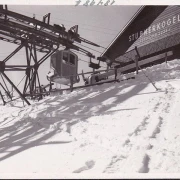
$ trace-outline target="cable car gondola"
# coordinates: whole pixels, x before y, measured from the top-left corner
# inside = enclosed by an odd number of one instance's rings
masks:
[[[50,81],[61,84],[65,85],[69,85],[73,83],[78,83],[80,80],[78,75],[77,77],[78,65],[78,56],[74,53],[69,50],[62,50],[58,51],[51,56],[50,63],[50,71],[47,75],[47,79]]]

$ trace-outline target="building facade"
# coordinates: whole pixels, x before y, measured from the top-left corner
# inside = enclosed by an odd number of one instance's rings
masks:
[[[117,66],[123,67],[128,65],[133,64],[137,56],[139,57],[138,61],[141,66],[147,66],[150,64],[154,64],[162,62],[166,59],[167,60],[171,60],[176,58],[180,58],[180,6],[142,6],[130,21],[109,46],[106,51],[101,55],[109,60],[113,66]],[[127,67],[125,71],[129,69]]]

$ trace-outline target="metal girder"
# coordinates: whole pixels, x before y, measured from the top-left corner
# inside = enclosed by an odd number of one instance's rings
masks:
[[[39,36],[43,39],[49,39],[53,44],[57,44],[58,43],[63,45],[63,44],[67,42],[70,44],[71,44],[75,41],[74,40],[70,34],[68,32],[59,30],[55,27],[47,24],[43,22],[37,20],[33,18],[28,18],[30,17],[25,16],[9,11],[1,9],[0,8],[0,13],[14,18],[9,18],[5,19],[5,15],[4,17],[0,17],[0,22],[1,26],[6,26],[10,27],[10,31],[12,32],[14,30],[18,31],[19,34],[21,34],[21,36],[27,32],[35,35],[36,37]]]
[[[25,24],[30,25],[28,24],[33,24],[35,28],[36,27],[44,27],[42,28],[52,31],[50,32],[61,33],[62,35],[62,40],[64,36],[65,37],[69,36],[68,35],[68,32],[64,31],[61,31],[53,26],[43,22],[36,19],[25,16],[21,14],[16,13],[8,10],[9,11],[2,9],[0,9],[0,14],[8,16],[14,18],[14,20],[16,20]]]
[[[16,91],[20,96],[28,105],[30,104],[25,95],[26,95],[29,87],[29,93],[32,98],[36,97],[36,90],[38,84],[39,93],[39,97],[42,97],[40,81],[38,71],[39,66],[57,50],[61,45],[69,49],[80,51],[84,53],[91,58],[95,58],[95,56],[85,49],[73,44],[75,42],[79,43],[83,42],[99,47],[101,46],[80,37],[78,33],[78,27],[77,25],[71,28],[67,31],[63,26],[63,28],[55,24],[50,26],[50,13],[44,16],[42,21],[29,17],[7,10],[7,5],[6,8],[0,7],[0,40],[1,40],[19,45],[13,52],[4,59],[0,65],[0,72],[3,76],[10,84]],[[20,91],[8,77],[4,72],[7,71],[24,71],[26,78],[24,83],[23,94]],[[20,51],[24,46],[26,54],[26,65],[6,65],[6,62],[12,58],[16,53]],[[37,52],[45,53],[42,58],[38,59]],[[0,91],[0,96],[3,100],[4,105],[5,103],[2,93]],[[7,90],[3,87],[5,91]]]
[[[34,43],[40,47],[42,48],[51,49],[54,47],[52,46],[57,44],[57,43],[50,41],[49,41],[45,39],[45,34],[44,37],[40,38],[39,34],[38,33],[33,35],[32,35],[30,31],[26,32],[21,32],[21,30],[19,29],[14,29],[14,32],[11,27],[7,26],[6,26],[0,22],[0,30],[7,31],[5,32],[0,31],[0,34],[2,34],[6,36],[6,40],[7,39],[9,38],[7,37],[14,38],[14,40],[20,40],[21,42],[25,41],[30,43]],[[15,42],[11,40],[12,44],[13,43]],[[23,37],[24,34],[24,39]]]
[[[36,19],[25,16],[5,9],[0,9],[0,14],[2,15],[0,18],[0,25],[1,23],[0,29],[5,29],[5,28],[12,34],[8,34],[10,35],[15,34],[16,39],[20,38],[29,41],[33,38],[33,41],[36,42],[36,45],[41,45],[44,44],[44,48],[51,49],[54,45],[56,46],[61,44],[61,45],[65,46],[70,49],[74,49],[78,51],[80,51],[86,54],[87,56],[95,58],[91,53],[86,50],[79,47],[73,44],[74,42],[75,41],[80,43],[83,42],[87,43],[94,46],[100,47],[100,46],[79,36],[79,35],[76,31],[75,34],[72,30],[75,26],[71,28],[67,31],[65,31],[65,28],[59,28],[55,25],[53,26],[49,24],[49,20],[48,18],[48,23],[45,23],[45,21],[40,21]],[[40,43],[38,44],[38,42],[42,42]]]
[[[63,40],[59,38],[58,37],[58,36],[51,33],[51,34],[47,32],[43,32],[45,31],[40,29],[38,30],[34,29],[34,27],[31,27],[16,23],[17,22],[5,21],[4,23],[4,20],[0,20],[1,27],[0,28],[5,27],[10,27],[10,29],[13,33],[14,32],[18,31],[21,36],[31,36],[32,38],[32,35],[35,35],[37,38],[38,36],[42,38],[42,39],[49,38],[49,41],[56,42],[62,44],[63,42]],[[27,37],[23,38],[27,40],[27,38],[25,38]],[[36,41],[36,38],[35,39]]]
[[[21,42],[25,41],[29,43],[34,43],[33,39],[31,39],[25,40],[20,37],[18,37],[9,33],[9,34],[5,32],[2,32],[0,29],[0,35],[1,33],[0,37],[0,41],[1,40],[12,43],[19,45],[21,45]],[[51,45],[49,45],[49,46],[45,43],[40,44],[39,42],[35,42],[36,44],[36,50],[40,52],[45,52],[46,54],[47,50],[51,49],[55,49],[51,47],[53,46]]]
[[[13,51],[10,55],[3,60],[5,62],[6,62],[13,56],[21,49],[22,49],[23,45],[22,43],[18,48]]]

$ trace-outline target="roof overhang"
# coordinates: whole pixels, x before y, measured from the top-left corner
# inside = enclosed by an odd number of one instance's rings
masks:
[[[101,56],[111,60],[112,61],[113,61],[119,56],[125,53],[126,53],[129,48],[134,42],[129,40],[128,38],[134,33],[143,30],[147,29],[156,18],[169,6],[141,6],[135,14],[126,25],[119,33],[115,38],[110,44],[106,50],[101,54]],[[144,22],[143,20],[144,18]]]

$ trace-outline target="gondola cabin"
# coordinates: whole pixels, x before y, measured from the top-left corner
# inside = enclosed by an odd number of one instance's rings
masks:
[[[69,85],[71,84],[71,80],[73,80],[72,82],[73,84],[79,82],[79,77],[77,76],[78,66],[78,56],[74,53],[68,50],[60,50],[62,51],[58,51],[51,56],[50,63],[50,71],[47,75],[47,79],[50,81],[61,84],[65,85]]]

